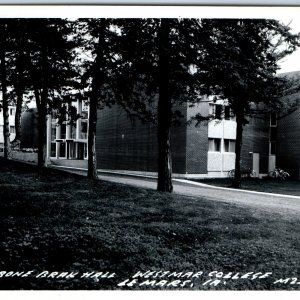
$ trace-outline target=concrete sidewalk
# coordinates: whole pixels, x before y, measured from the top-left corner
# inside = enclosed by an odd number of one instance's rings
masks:
[[[287,195],[275,194],[228,188],[218,187],[182,179],[173,179],[174,194],[193,197],[194,198],[204,199],[223,202],[246,207],[271,213],[278,213],[288,218],[300,217],[300,197]],[[102,180],[150,189],[156,189],[157,181],[156,177],[124,174],[120,174],[112,172],[100,171],[98,174],[98,178]],[[82,175],[86,175],[86,169],[78,169],[55,166],[51,166],[51,167]]]
[[[190,181],[181,179],[173,179],[174,194],[189,196],[201,199],[203,198],[214,201],[218,201],[251,208],[263,210],[269,212],[279,213],[288,216],[296,215],[300,217],[300,197],[296,196],[284,195],[250,191],[219,187],[209,185]],[[156,189],[157,181],[156,177],[131,175],[125,174],[119,174],[108,172],[99,172],[98,179],[118,183],[145,188]],[[76,169],[78,170],[62,168],[69,172],[85,175],[87,170],[81,169]]]
[[[286,214],[300,214],[300,197],[256,192],[218,187],[198,183],[180,179],[173,179],[174,194],[203,198],[214,201],[219,201],[234,204],[241,206],[245,206],[262,209],[269,212],[274,212]],[[156,178],[146,178],[126,176],[122,175],[123,176],[104,174],[100,174],[99,179],[117,183],[121,183],[144,188],[156,189]]]

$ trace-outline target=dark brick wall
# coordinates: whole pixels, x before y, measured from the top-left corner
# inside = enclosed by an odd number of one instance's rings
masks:
[[[268,173],[269,148],[269,117],[267,114],[265,117],[255,118],[249,118],[249,123],[244,126],[243,134],[242,157],[242,166],[245,168],[252,168],[252,164],[253,160],[252,155],[248,152],[259,153],[260,157],[259,165],[260,173]]]
[[[144,123],[138,119],[130,119],[122,108],[118,106],[114,106],[111,108],[106,108],[98,111],[97,135],[96,144],[98,169],[124,170],[157,172],[157,145],[156,126],[149,123]],[[208,102],[204,102],[192,108],[186,105],[182,105],[179,109],[183,116],[182,122],[180,126],[173,126],[171,133],[171,142],[173,173],[186,174],[207,174],[208,129],[207,122],[203,121],[200,125],[196,127],[194,122],[188,126],[185,125],[185,120],[189,120],[192,116],[201,111],[202,116],[208,115],[209,106]],[[252,157],[249,152],[260,153],[260,173],[267,173],[268,169],[269,139],[269,118],[262,119],[250,119],[250,123],[244,127],[242,154],[242,166],[252,168]]]
[[[208,126],[207,121],[202,121],[197,127],[195,122],[192,122],[187,128],[187,136],[186,159],[187,163],[186,170],[187,174],[207,174],[207,162],[208,140]],[[187,121],[196,114],[201,112],[202,116],[207,116],[209,113],[209,106],[208,102],[204,102],[192,107],[187,107]]]
[[[186,157],[187,135],[186,125],[187,111],[187,105],[185,104],[180,105],[182,106],[178,106],[174,109],[181,113],[180,124],[176,126],[174,125],[171,129],[171,143],[172,159],[172,163],[173,173],[185,174],[186,172]]]
[[[99,169],[125,170],[157,172],[157,145],[156,126],[149,123],[143,122],[137,118],[129,118],[126,112],[120,107],[116,105],[111,108],[106,108],[98,111],[97,136],[96,140],[97,164]],[[173,173],[185,173],[185,146],[186,132],[184,126],[177,126],[172,129],[171,140],[171,144],[173,168]],[[184,106],[179,109],[184,113]]]
[[[277,137],[277,166],[282,168],[290,173],[294,178],[300,179],[300,108],[298,110],[287,116],[283,118],[278,120]]]
[[[37,148],[38,138],[38,122],[37,109],[30,109],[22,113],[21,118],[21,148]]]
[[[106,108],[98,111],[97,136],[96,140],[97,162],[98,168],[104,169],[123,170],[155,171],[157,168],[156,132],[154,126],[148,123],[143,124],[139,119],[130,119],[123,109],[115,105],[111,108]]]

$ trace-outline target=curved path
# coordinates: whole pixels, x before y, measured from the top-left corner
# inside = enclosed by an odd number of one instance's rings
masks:
[[[209,200],[225,202],[241,206],[246,206],[259,209],[262,209],[269,212],[274,212],[286,215],[297,215],[300,217],[300,196],[294,196],[275,194],[233,189],[213,186],[181,179],[173,179],[174,193],[187,196],[198,197],[204,198]],[[106,174],[100,173],[98,179],[119,183],[146,188],[156,189],[156,178],[131,176],[113,174]]]
[[[300,216],[300,196],[295,196],[258,192],[219,187],[181,179],[173,179],[174,193],[180,195],[203,198],[214,201],[218,201],[232,204],[240,206],[246,206],[250,208],[258,209],[272,213],[279,213],[287,217],[291,217]],[[130,185],[145,188],[156,189],[156,178],[143,176],[122,174],[107,172],[99,172],[98,175],[99,179],[112,182]],[[84,175],[86,174],[86,170],[63,168],[64,170]]]

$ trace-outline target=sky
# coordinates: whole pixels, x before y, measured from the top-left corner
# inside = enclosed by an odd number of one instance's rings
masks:
[[[294,71],[300,71],[300,48],[293,53],[282,60],[279,65],[281,66],[281,70],[278,71],[278,73],[284,73]],[[300,32],[300,18],[298,19],[292,19],[286,18],[282,20],[281,21],[285,24],[291,24],[289,25],[291,28],[293,33],[297,33]]]
[[[253,3],[264,3],[264,6],[250,6],[246,7],[230,6],[172,6],[126,6],[90,6],[86,5],[80,6],[37,6],[1,6],[0,17],[26,17],[36,18],[51,17],[73,18],[84,17],[93,17],[97,18],[102,17],[126,18],[159,17],[169,18],[176,17],[199,18],[203,17],[208,18],[267,18],[280,20],[285,24],[289,24],[295,34],[300,32],[300,0],[286,0],[286,2],[279,0],[245,0],[243,4]],[[282,73],[294,71],[300,71],[300,48],[297,51],[283,59],[280,63],[281,68],[277,73]],[[219,3],[231,1],[232,4],[241,0],[212,0]],[[285,3],[286,6],[268,6],[270,3],[275,4],[280,4]],[[186,3],[190,3],[197,2],[197,0],[186,0]],[[36,0],[25,0],[24,3],[29,2],[33,3]],[[126,2],[126,0],[112,0],[115,2]],[[299,4],[293,7],[287,6],[294,3]],[[85,0],[91,3],[96,2],[96,0]],[[84,2],[81,0],[73,1],[73,3]],[[8,2],[21,2],[18,0],[11,0]],[[137,0],[132,0],[138,3],[143,1]],[[104,3],[110,1],[100,0]],[[7,0],[0,0],[2,3]],[[174,0],[168,0],[170,3]],[[207,0],[198,0],[204,2]],[[45,0],[44,3],[50,2]],[[174,1],[183,2],[179,0]]]

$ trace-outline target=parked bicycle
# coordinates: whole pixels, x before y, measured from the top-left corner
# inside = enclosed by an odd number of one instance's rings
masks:
[[[242,168],[241,171],[241,177],[245,177],[249,178],[252,177],[256,177],[256,172],[250,168]],[[235,169],[231,169],[233,170],[228,171],[228,177],[233,179],[235,176]]]
[[[276,168],[268,173],[269,177],[274,178],[272,179],[285,180],[289,177],[290,177],[290,174],[282,169],[277,167],[274,167]]]

